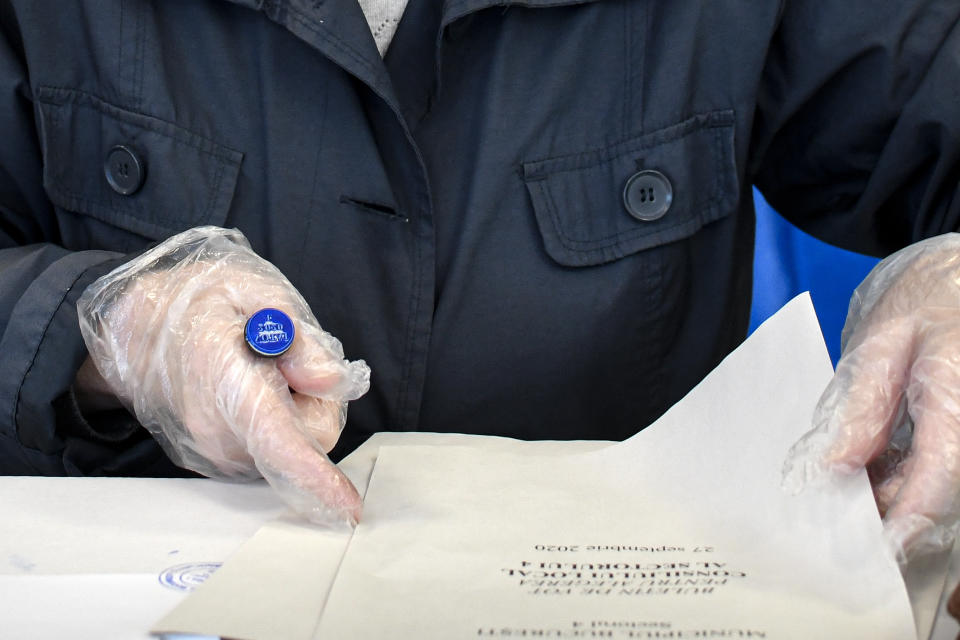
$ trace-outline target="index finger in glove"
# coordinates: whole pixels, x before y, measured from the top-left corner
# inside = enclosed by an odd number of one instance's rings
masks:
[[[958,514],[957,495],[960,488],[960,351],[957,347],[960,331],[928,331],[912,366],[907,395],[909,410],[914,423],[913,439],[909,455],[904,464],[898,466],[879,492],[881,507],[886,511],[885,520],[888,536],[902,559],[921,547],[941,549],[953,538],[949,526]]]
[[[293,393],[292,398],[301,416],[308,433],[321,447],[324,452],[329,452],[336,444],[346,420],[347,403],[322,399],[298,393]]]
[[[839,363],[834,377],[818,404],[815,420],[819,426],[834,435],[824,455],[824,466],[851,474],[879,456],[886,446],[902,412],[903,393],[909,373],[915,337],[913,323],[906,318],[896,318],[872,327],[863,327],[865,334],[855,348],[849,351]]]
[[[242,384],[232,407],[226,406],[245,441],[246,448],[260,472],[281,496],[299,512],[315,522],[323,524],[356,524],[360,516],[362,501],[353,484],[323,453],[319,444],[309,434],[301,413],[287,389],[286,381],[272,363],[263,362],[253,384]]]
[[[853,473],[878,456],[884,449],[901,411],[902,391],[908,373],[913,339],[912,324],[903,318],[897,318],[858,336],[858,344],[846,352],[838,364],[836,372],[821,397],[814,413],[813,428],[791,448],[785,468],[784,484],[789,489],[799,491],[809,482],[819,479],[826,470],[848,474]]]

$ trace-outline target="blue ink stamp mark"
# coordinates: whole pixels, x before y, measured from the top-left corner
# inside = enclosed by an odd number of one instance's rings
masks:
[[[250,348],[259,355],[270,357],[278,356],[285,352],[293,343],[295,332],[293,321],[288,315],[278,309],[268,308],[263,308],[252,314],[245,325],[244,334],[245,340]]]
[[[10,564],[14,567],[25,572],[31,572],[37,565],[32,561],[24,557],[17,554],[11,554],[8,559]]]
[[[218,569],[222,563],[211,562],[209,563],[189,563],[172,566],[159,574],[158,579],[161,585],[177,591],[189,592],[198,587]]]

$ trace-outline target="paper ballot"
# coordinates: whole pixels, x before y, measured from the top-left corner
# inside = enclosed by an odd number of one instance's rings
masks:
[[[793,302],[658,422],[626,442],[592,453],[556,457],[482,451],[469,447],[381,447],[366,496],[364,518],[350,541],[315,634],[316,638],[434,638],[523,637],[690,638],[731,637],[778,638],[911,638],[915,633],[907,595],[896,565],[882,542],[880,523],[865,474],[826,490],[809,490],[795,497],[780,490],[781,467],[789,446],[808,429],[812,410],[832,372],[806,296]]]
[[[881,524],[864,474],[834,486],[791,496],[780,489],[782,463],[791,444],[809,428],[812,411],[832,372],[808,296],[800,296],[760,328],[689,395],[654,424],[624,443],[576,442],[524,442],[477,436],[426,434],[378,434],[340,464],[365,496],[364,516],[353,535],[319,530],[284,520],[267,525],[205,585],[154,627],[154,631],[200,632],[253,640],[328,638],[738,638],[926,638],[944,573],[933,571],[915,602],[920,632],[916,634],[903,581],[881,538]]]

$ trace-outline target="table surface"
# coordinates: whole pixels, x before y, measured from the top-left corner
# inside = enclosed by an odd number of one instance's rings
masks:
[[[187,593],[266,523],[286,511],[266,483],[233,484],[201,479],[79,478],[0,477],[0,604],[0,637],[23,639],[147,639],[149,626],[176,605]]]

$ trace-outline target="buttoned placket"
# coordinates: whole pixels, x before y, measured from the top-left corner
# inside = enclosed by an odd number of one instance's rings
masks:
[[[397,213],[408,221],[408,250],[412,252],[414,268],[409,296],[400,384],[392,413],[396,421],[390,428],[413,430],[417,427],[434,309],[435,253],[432,201],[425,164],[407,122],[386,66],[380,56],[357,0],[239,0],[240,4],[262,11],[268,18],[282,26],[363,83],[370,90],[371,98],[365,106],[381,159],[399,209]]]
[[[436,299],[436,240],[434,228],[434,209],[424,157],[416,141],[416,126],[429,112],[432,102],[442,90],[440,83],[443,34],[451,25],[482,9],[513,3],[494,0],[446,0],[442,2],[411,0],[384,61],[380,55],[357,0],[229,0],[262,12],[363,83],[370,90],[372,99],[364,106],[401,216],[408,220],[408,234],[414,267],[406,322],[401,379],[392,414],[396,421],[388,427],[415,431],[418,427]],[[595,0],[523,0],[523,6],[545,6],[579,4]]]

